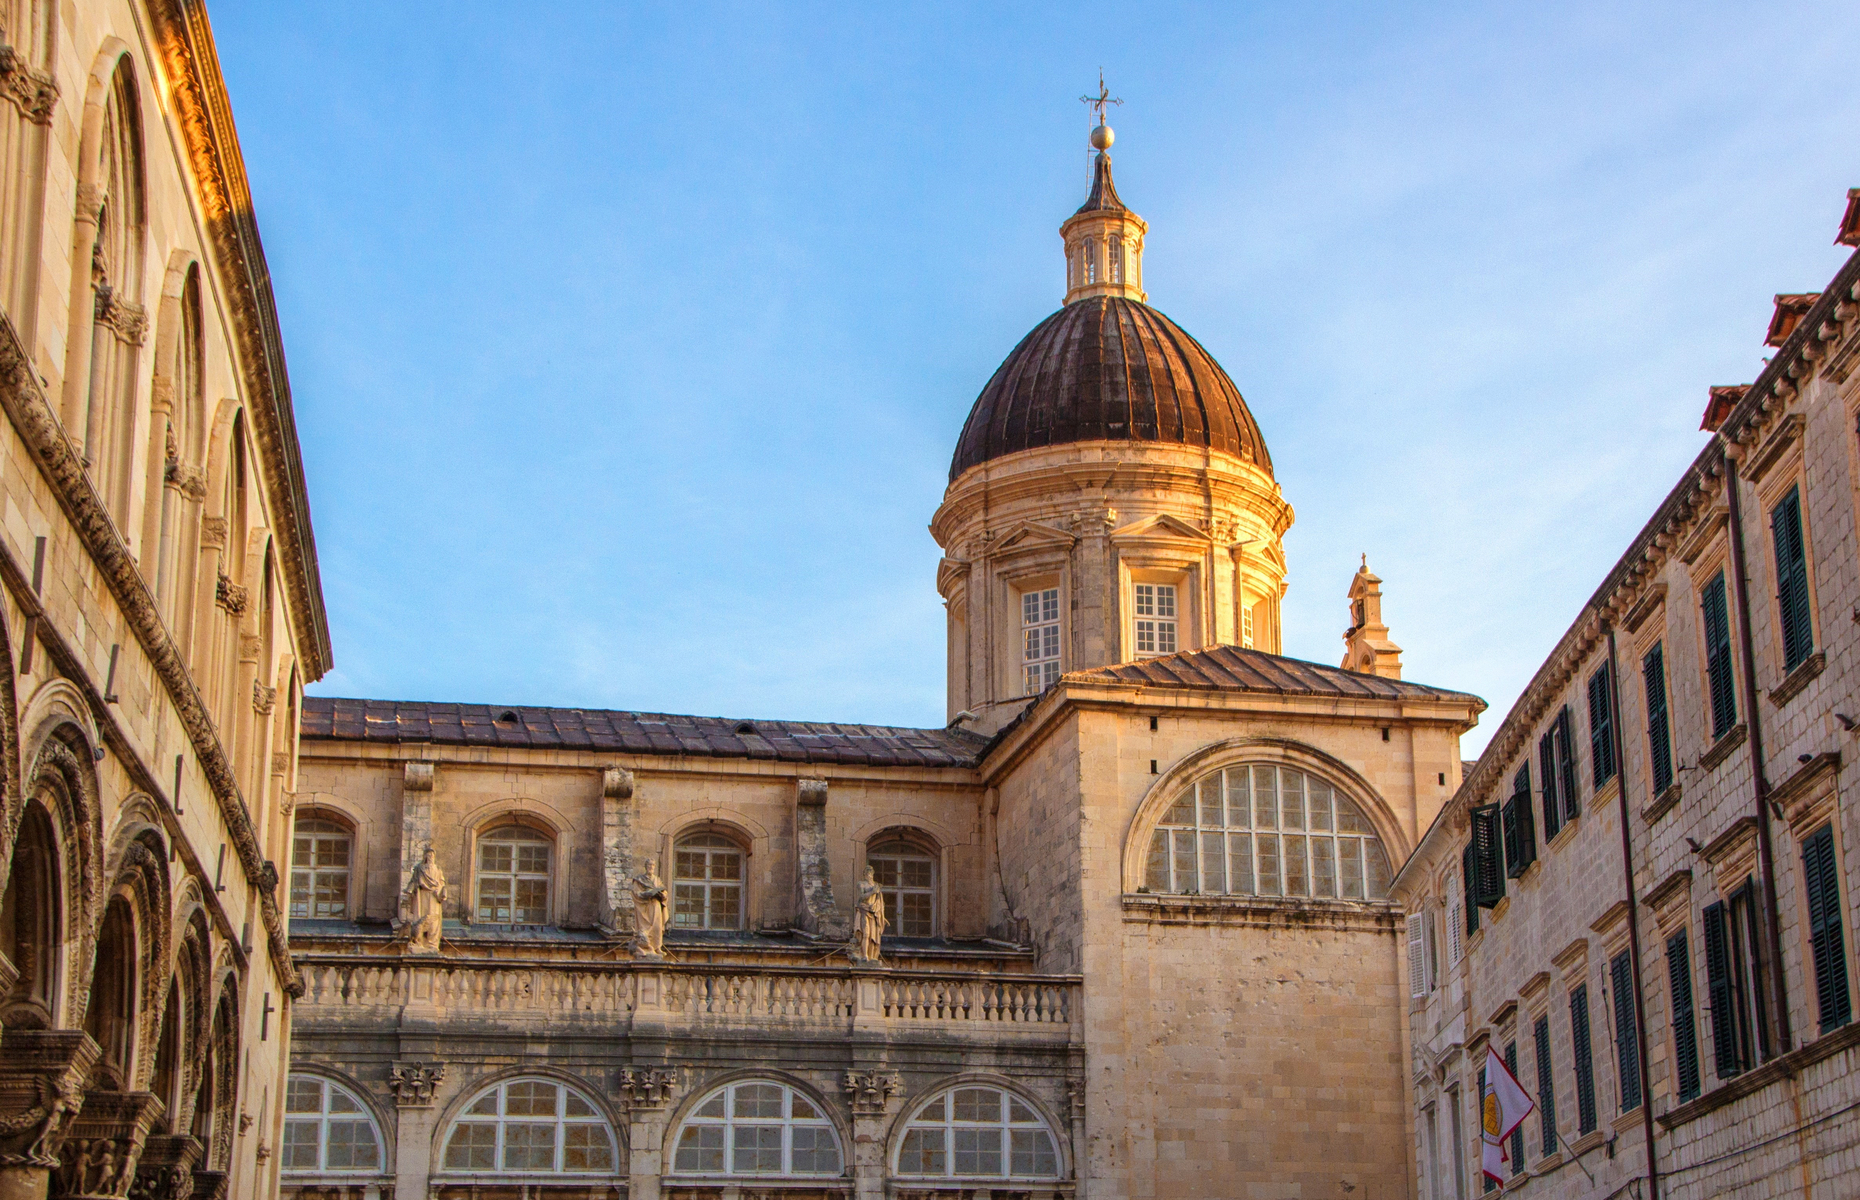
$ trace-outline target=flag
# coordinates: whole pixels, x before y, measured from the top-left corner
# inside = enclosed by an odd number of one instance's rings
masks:
[[[1501,1184],[1506,1181],[1508,1156],[1504,1141],[1535,1109],[1535,1104],[1492,1046],[1488,1046],[1484,1091],[1482,1099],[1482,1165],[1484,1176]]]

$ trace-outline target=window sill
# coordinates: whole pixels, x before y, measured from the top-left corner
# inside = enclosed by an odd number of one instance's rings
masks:
[[[1546,850],[1558,851],[1574,837],[1574,830],[1578,828],[1580,819],[1579,817],[1566,819],[1556,835],[1547,841]]]
[[[1591,1150],[1603,1144],[1605,1140],[1603,1133],[1598,1129],[1585,1133],[1573,1142],[1565,1143],[1566,1151],[1574,1158],[1580,1158]]]
[[[1127,893],[1121,898],[1126,923],[1254,926],[1259,927],[1326,927],[1352,931],[1395,932],[1399,916],[1393,902],[1221,895]]]
[[[1745,741],[1748,731],[1745,723],[1740,723],[1727,730],[1700,759],[1700,768],[1706,771],[1713,771],[1719,766]]]
[[[1771,704],[1780,709],[1803,691],[1811,681],[1821,674],[1826,664],[1826,652],[1818,651],[1809,656],[1784,678],[1782,682],[1768,694]]]
[[[1656,1118],[1664,1130],[1670,1130],[1689,1123],[1794,1075],[1805,1068],[1860,1044],[1860,1024],[1851,1023],[1768,1063],[1734,1077],[1711,1091]]]
[[[1639,1104],[1617,1115],[1611,1122],[1611,1127],[1618,1135],[1625,1134],[1642,1126],[1644,1120],[1643,1111],[1644,1100],[1643,1104]]]
[[[1678,805],[1682,795],[1682,785],[1676,780],[1656,796],[1647,808],[1642,810],[1641,814],[1643,821],[1650,825],[1656,822]]]
[[[1619,795],[1621,784],[1619,770],[1612,776],[1594,793],[1589,802],[1589,809],[1595,810],[1615,801]]]

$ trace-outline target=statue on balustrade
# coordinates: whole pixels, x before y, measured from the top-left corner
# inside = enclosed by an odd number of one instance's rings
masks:
[[[636,923],[635,953],[642,958],[664,958],[663,942],[668,914],[667,890],[657,870],[656,863],[648,859],[645,871],[635,877],[633,883]]]
[[[855,960],[877,963],[881,956],[881,938],[887,925],[884,898],[872,867],[868,866],[862,883],[855,913]]]
[[[429,845],[424,852],[420,865],[414,870],[405,894],[409,914],[410,950],[416,953],[438,953],[440,948],[444,901],[448,882],[443,870],[436,864],[434,849]]]

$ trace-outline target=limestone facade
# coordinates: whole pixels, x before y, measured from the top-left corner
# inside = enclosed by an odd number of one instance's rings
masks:
[[[276,1192],[292,1004],[302,985],[290,958],[275,862],[287,862],[301,686],[327,670],[329,647],[288,388],[264,262],[205,15],[196,1],[0,1],[0,522],[0,1084],[0,1196],[267,1196]]]
[[[1860,666],[1860,567],[1855,540],[1860,504],[1860,255],[1815,296],[1779,296],[1773,359],[1753,386],[1713,389],[1705,421],[1712,438],[1580,613],[1400,874],[1395,888],[1408,919],[1408,1087],[1415,1195],[1456,1198],[1481,1192],[1477,1094],[1488,1045],[1516,1058],[1518,1079],[1539,1101],[1496,1188],[1528,1196],[1829,1197],[1851,1194],[1857,1166],[1853,899],[1859,877],[1860,787],[1851,768]],[[1473,842],[1491,836],[1498,848],[1485,862]]]

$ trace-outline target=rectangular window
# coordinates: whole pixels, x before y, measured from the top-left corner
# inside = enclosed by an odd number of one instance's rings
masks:
[[[1469,809],[1470,837],[1469,886],[1474,907],[1494,907],[1505,895],[1504,849],[1502,845],[1501,810],[1499,805],[1474,806]]]
[[[1713,739],[1723,737],[1737,722],[1733,671],[1725,578],[1722,570],[1706,585],[1701,597]]]
[[[1610,678],[1605,666],[1590,678],[1587,689],[1589,714],[1593,785],[1598,791],[1617,774],[1613,738]]]
[[[1713,1032],[1715,1068],[1719,1079],[1727,1080],[1751,1068],[1768,1056],[1765,998],[1760,984],[1762,977],[1755,919],[1755,887],[1748,883],[1728,900],[1709,905],[1703,913],[1709,1002]]]
[[[1518,878],[1536,859],[1536,850],[1529,767],[1527,763],[1514,777],[1514,790],[1510,799],[1504,804],[1502,816],[1506,873],[1508,878]]]
[[[1430,1200],[1447,1200],[1442,1185],[1444,1173],[1440,1163],[1439,1128],[1437,1109],[1430,1104],[1425,1110],[1426,1150],[1427,1155],[1425,1169],[1429,1184]]]
[[[1060,628],[1059,592],[1057,588],[1022,593],[1024,694],[1037,695],[1057,680],[1060,673]]]
[[[1523,1125],[1520,1121],[1513,1129],[1510,1138],[1511,1173],[1516,1176],[1524,1170],[1524,1138]],[[1517,1045],[1514,1041],[1507,1044],[1505,1055],[1505,1065],[1516,1080],[1518,1056]]]
[[[1580,800],[1576,759],[1574,750],[1573,719],[1570,708],[1566,705],[1561,707],[1554,727],[1556,738],[1558,769],[1560,784],[1559,789],[1563,803],[1565,822],[1577,819],[1580,809]]]
[[[1840,909],[1840,885],[1835,858],[1832,824],[1823,826],[1803,843],[1804,875],[1813,965],[1815,974],[1820,1033],[1848,1024],[1851,1017],[1851,1004]]]
[[[1785,672],[1792,671],[1814,651],[1810,593],[1798,489],[1793,488],[1770,514],[1777,575],[1779,614],[1782,629]]]
[[[1173,654],[1178,649],[1177,628],[1177,594],[1174,584],[1135,584],[1135,633],[1137,654],[1145,656]]]
[[[1407,916],[1407,935],[1408,967],[1411,998],[1423,997],[1427,991],[1424,965],[1423,916],[1419,913]]]
[[[1555,838],[1562,825],[1562,806],[1557,790],[1555,747],[1555,728],[1554,724],[1540,736],[1538,761],[1542,790],[1542,808],[1545,838],[1547,842]]]
[[[1533,1028],[1533,1036],[1536,1064],[1537,1094],[1541,1136],[1541,1153],[1546,1156],[1554,1154],[1558,1147],[1555,1111],[1555,1096],[1552,1055],[1548,1015],[1536,1018]]]
[[[1652,789],[1656,796],[1664,792],[1672,783],[1673,771],[1662,643],[1656,642],[1643,658],[1642,667],[1646,703],[1650,769]]]
[[[1448,1090],[1448,1098],[1453,1169],[1455,1181],[1454,1200],[1468,1200],[1467,1193],[1468,1170],[1465,1153],[1466,1145],[1461,1103],[1461,1094],[1457,1086]]]
[[[1570,994],[1572,1049],[1576,1074],[1579,1133],[1585,1134],[1596,1130],[1598,1120],[1594,1086],[1589,1004],[1586,984],[1579,984]]]
[[[1621,1112],[1628,1112],[1641,1104],[1640,1060],[1638,1050],[1638,1029],[1634,999],[1634,983],[1632,965],[1628,951],[1623,951],[1612,960],[1610,968],[1620,1101]]]
[[[1667,939],[1666,947],[1672,1020],[1676,1084],[1678,1098],[1682,1103],[1698,1096],[1701,1090],[1701,1085],[1687,932],[1683,929]]]

